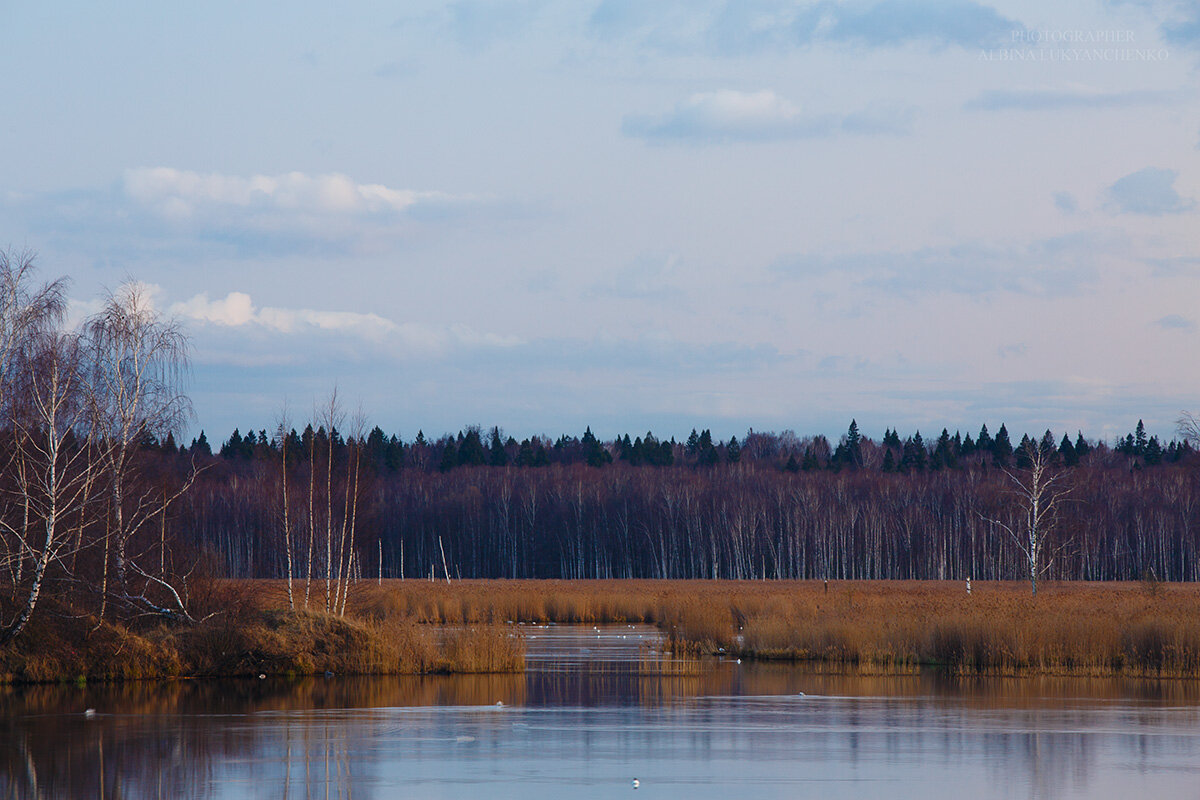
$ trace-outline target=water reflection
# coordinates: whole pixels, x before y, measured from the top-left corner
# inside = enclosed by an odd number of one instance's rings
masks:
[[[638,666],[656,635],[650,630],[548,628],[528,632],[530,670],[526,675],[171,682],[100,687],[11,687],[0,691],[0,797],[209,798],[555,797],[599,797],[630,789],[632,777],[651,795],[705,797],[1094,797],[1195,792],[1200,770],[1200,682],[1105,679],[955,679],[934,673],[909,676],[836,675],[778,665],[709,664],[692,675],[656,677]]]

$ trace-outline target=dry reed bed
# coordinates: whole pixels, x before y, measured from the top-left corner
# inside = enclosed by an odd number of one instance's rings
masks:
[[[131,629],[58,614],[45,614],[37,632],[0,651],[0,682],[197,675],[310,674],[383,674],[445,672],[513,672],[524,668],[524,642],[509,623],[653,623],[665,630],[670,657],[643,659],[646,674],[693,669],[672,659],[716,652],[763,660],[803,660],[833,668],[852,664],[859,672],[900,673],[935,664],[959,674],[1031,674],[1200,676],[1200,586],[1189,584],[1127,583],[1045,583],[1035,599],[1023,583],[977,583],[969,596],[962,582],[835,582],[627,581],[457,581],[453,583],[399,580],[354,585],[346,618],[323,613],[315,594],[313,610],[288,611],[282,581],[226,581],[215,588],[209,603],[222,612],[198,627]]]
[[[199,625],[131,627],[72,614],[65,608],[44,616],[21,637],[0,651],[0,683],[78,680],[131,680],[176,677],[339,674],[354,675],[453,673],[510,673],[524,670],[524,638],[510,626],[470,625],[447,629],[420,624],[411,617],[383,618],[360,614],[334,615],[318,609],[290,611],[275,593],[241,582],[227,585],[214,594],[214,600],[225,608]]]
[[[671,646],[758,659],[810,660],[885,672],[909,672],[923,665],[939,665],[958,673],[1200,676],[1200,587],[1189,584],[1131,583],[1044,583],[1035,598],[1021,582],[977,582],[968,596],[963,582],[886,581],[866,582],[756,582],[635,580],[631,581],[385,581],[383,586],[361,585],[352,599],[357,612],[376,619],[405,618],[438,625],[520,622],[597,623],[650,622],[666,630]]]
[[[935,663],[958,673],[1200,676],[1200,594],[1193,586],[1145,587],[1135,584],[1060,584],[1045,587],[1035,599],[1023,585],[978,585],[969,597],[961,584],[942,584],[877,586],[856,584],[841,588],[800,593],[789,599],[777,598],[765,608],[744,618],[739,649],[744,656],[841,662],[898,671]]]
[[[187,675],[312,674],[328,673],[365,675],[446,673],[491,673],[518,672],[524,669],[524,647],[520,635],[501,626],[473,626],[444,631],[403,619],[381,620],[351,616],[343,617],[318,611],[267,610],[240,624],[218,624],[191,629],[173,629],[161,642],[169,650],[180,654]]]

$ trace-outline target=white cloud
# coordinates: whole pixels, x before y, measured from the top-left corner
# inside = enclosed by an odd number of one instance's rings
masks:
[[[186,301],[171,306],[171,313],[187,318],[224,325],[239,326],[257,320],[256,313],[249,295],[241,292],[231,292],[222,300],[209,301],[207,294],[199,294]]]
[[[213,173],[204,174],[165,167],[131,169],[124,174],[123,187],[128,198],[166,217],[184,220],[200,213],[232,209],[354,216],[363,214],[400,213],[425,200],[446,200],[450,197],[442,193],[395,189],[379,184],[360,184],[339,173],[311,176],[301,172],[291,172],[276,176],[256,175],[245,177]]]
[[[720,90],[712,92],[694,94],[684,105],[689,112],[716,125],[754,125],[784,123],[799,115],[799,109],[789,101],[777,95],[772,90],[762,90],[754,92],[740,92],[732,90]]]
[[[373,313],[366,313],[268,307],[256,308],[249,294],[233,291],[221,299],[210,300],[207,293],[197,294],[188,300],[174,304],[168,309],[171,314],[202,322],[225,326],[236,327],[253,324],[281,333],[294,333],[306,328],[330,331],[343,331],[370,338],[378,338],[399,329],[393,322]]]
[[[520,338],[475,330],[469,326],[458,324],[439,326],[410,322],[399,323],[373,313],[273,307],[256,307],[249,294],[234,291],[219,299],[210,299],[206,293],[198,294],[185,301],[175,303],[168,308],[168,313],[189,320],[225,328],[254,328],[262,332],[286,335],[340,334],[359,340],[367,340],[405,355],[422,356],[440,355],[457,348],[473,349],[510,347],[523,343]]]
[[[694,93],[668,113],[655,117],[630,117],[625,120],[625,133],[651,139],[667,139],[756,140],[784,138],[797,133],[802,122],[799,108],[770,90],[744,92],[727,90]]]
[[[128,264],[144,253],[159,261],[164,252],[202,254],[207,261],[220,254],[243,258],[379,254],[393,249],[400,243],[460,229],[484,219],[502,219],[520,209],[493,196],[400,188],[380,183],[360,183],[341,173],[315,174],[292,172],[277,175],[202,173],[162,166],[127,170],[106,189],[79,189],[22,195],[0,191],[0,215],[19,215],[33,231],[94,255],[103,246],[107,257]]]
[[[72,298],[68,300],[67,315],[65,323],[66,327],[71,330],[77,330],[90,317],[100,312],[103,307],[103,301],[97,298],[82,300]]]
[[[276,175],[203,173],[162,166],[127,170],[108,191],[80,190],[39,195],[23,202],[11,197],[0,201],[0,207],[31,216],[56,237],[77,239],[93,250],[100,240],[126,261],[131,251],[203,250],[207,258],[219,251],[242,257],[381,253],[393,249],[398,242],[432,232],[440,232],[496,211],[502,206],[493,197],[420,190],[356,181],[341,173],[313,174],[295,171]]]

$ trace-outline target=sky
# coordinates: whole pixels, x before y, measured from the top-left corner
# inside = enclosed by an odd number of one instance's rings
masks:
[[[405,439],[492,424],[513,435],[645,432],[682,438],[695,426],[725,437],[752,429],[838,435],[854,417],[865,434],[989,428],[1114,438],[1144,419],[1149,432],[1170,438],[1181,410],[1200,411],[1200,93],[1200,6],[1147,0],[978,3],[967,0],[656,0],[466,0],[454,3],[0,3],[6,46],[0,50],[0,247],[36,252],[42,277],[70,276],[74,319],[84,318],[104,292],[136,279],[192,339],[192,435],[271,427],[283,408],[301,422],[335,387],[345,405]]]

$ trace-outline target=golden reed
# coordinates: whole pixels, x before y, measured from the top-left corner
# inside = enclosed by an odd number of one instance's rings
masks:
[[[698,652],[850,665],[875,671],[907,672],[930,664],[963,674],[1027,674],[1200,676],[1200,587],[1194,584],[1046,582],[1035,598],[1023,582],[974,582],[971,593],[958,581],[797,581],[496,581],[455,582],[385,581],[382,586],[361,587],[355,603],[374,614],[406,616],[428,624],[470,624],[518,622],[601,623],[647,622],[661,626],[676,649],[686,642]]]
[[[902,674],[932,664],[958,674],[1200,676],[1200,584],[1044,582],[1035,598],[1021,582],[976,582],[968,595],[964,582],[902,581],[773,582],[619,580],[603,581],[468,580],[451,583],[414,580],[359,583],[352,588],[345,618],[314,610],[288,611],[282,581],[218,581],[209,604],[223,612],[198,626],[130,628],[62,614],[44,615],[37,636],[24,637],[0,653],[0,681],[140,678],[185,675],[308,674],[372,674],[458,672],[501,673],[524,669],[524,644],[515,623],[652,623],[667,633],[666,652],[689,661],[703,654],[722,653],[747,659],[807,661],[825,668],[850,667],[869,672]],[[647,674],[693,667],[658,656],[644,658]]]

